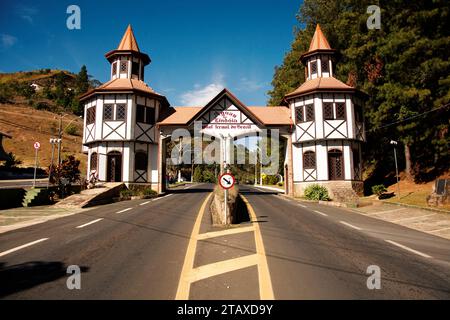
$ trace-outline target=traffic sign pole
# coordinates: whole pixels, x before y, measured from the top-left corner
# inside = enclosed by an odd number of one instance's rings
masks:
[[[40,143],[39,142],[35,142],[34,144],[35,152],[35,160],[34,173],[33,184],[33,188],[35,187],[36,183],[37,166],[38,162],[38,151],[40,147]]]
[[[234,186],[235,182],[235,178],[229,172],[228,174],[228,169],[226,169],[226,173],[222,174],[219,178],[219,184],[224,190],[224,203],[225,207],[224,209],[225,219],[225,223],[227,223],[228,210],[227,203],[228,193],[228,189],[232,188]]]
[[[38,150],[36,147],[35,152],[35,163],[34,172],[33,187],[34,188],[36,184],[36,178],[37,168]]]

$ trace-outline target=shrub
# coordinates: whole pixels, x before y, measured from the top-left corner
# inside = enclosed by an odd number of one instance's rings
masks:
[[[45,110],[50,111],[52,109],[50,105],[48,103],[44,102],[34,102],[33,104],[33,108],[37,109],[38,110]]]
[[[66,127],[65,132],[66,133],[72,136],[77,136],[78,134],[77,128],[74,124],[70,124]]]
[[[210,171],[209,170],[205,170],[203,173],[202,182],[216,183],[216,178],[214,174]]]
[[[372,192],[378,196],[380,196],[385,192],[387,191],[386,187],[382,184],[378,185],[376,185],[372,186]]]
[[[80,181],[80,169],[79,171],[80,160],[76,159],[73,155],[68,155],[61,163],[55,167],[51,168],[52,169],[50,172],[50,166],[48,171],[50,175],[50,182],[58,186],[58,192],[61,197],[63,197],[70,194],[71,190],[71,185],[76,182]]]
[[[202,182],[203,177],[202,176],[202,171],[200,166],[197,166],[194,171],[194,175],[193,178],[194,182]]]
[[[142,192],[143,195],[146,196],[156,196],[157,194],[157,192],[149,187],[147,188],[145,188]]]
[[[12,152],[9,152],[8,155],[8,159],[5,161],[4,166],[4,167],[9,169],[14,168],[23,163],[22,162],[22,161],[17,158]]]
[[[120,191],[120,199],[130,199],[134,194],[135,193],[131,190],[127,189],[124,189]]]
[[[314,184],[307,187],[304,192],[305,197],[310,200],[321,200],[325,201],[329,200],[329,197],[327,188],[323,186],[316,184]]]

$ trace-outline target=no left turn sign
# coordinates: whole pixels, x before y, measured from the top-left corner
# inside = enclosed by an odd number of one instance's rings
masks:
[[[234,176],[228,173],[223,173],[219,178],[219,182],[220,186],[224,189],[229,189],[233,187],[235,183],[235,179]]]

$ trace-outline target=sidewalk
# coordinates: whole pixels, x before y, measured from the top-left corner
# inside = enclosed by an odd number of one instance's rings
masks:
[[[90,210],[91,209],[69,208],[56,208],[53,206],[37,206],[35,207],[30,207],[26,208],[22,207],[3,210],[0,210],[0,233],[2,233],[36,224],[63,217]]]
[[[346,206],[342,206],[338,203],[334,202],[323,202],[321,201],[317,203],[333,206],[338,206],[343,207],[344,210],[348,210],[374,218],[397,224],[413,229],[437,236],[448,239],[450,239],[450,213],[447,213],[443,210],[436,210],[434,211],[424,208],[409,206],[398,204],[391,204],[380,201],[374,201],[363,206],[362,207],[350,208]],[[264,189],[276,191],[275,188],[263,186],[255,186]],[[303,201],[302,199],[286,196],[297,201]]]
[[[450,214],[441,212],[424,209],[408,207],[376,201],[371,205],[348,209],[364,215],[398,224],[410,228],[448,239],[450,239]]]

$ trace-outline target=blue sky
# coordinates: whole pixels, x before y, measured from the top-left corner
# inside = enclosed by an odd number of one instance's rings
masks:
[[[225,1],[211,0],[119,1],[14,1],[2,0],[0,7],[0,72],[24,71],[43,68],[62,69],[77,72],[84,63],[87,67],[89,74],[103,82],[109,80],[109,64],[104,57],[105,53],[117,47],[128,24],[132,24],[140,49],[151,56],[152,63],[146,67],[146,82],[157,91],[165,95],[173,106],[186,105],[200,105],[210,96],[225,86],[247,105],[265,105],[275,66],[280,64],[293,39],[293,28],[298,24],[295,17],[301,4],[301,0],[229,0]],[[66,26],[67,15],[66,10],[73,3],[81,8],[81,30],[69,30]]]

